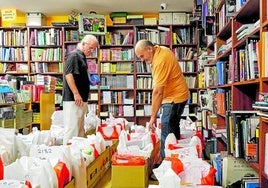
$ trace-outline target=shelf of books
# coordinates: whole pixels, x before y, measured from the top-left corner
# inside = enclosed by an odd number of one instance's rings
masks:
[[[27,28],[0,28],[0,49],[1,53],[0,60],[1,58],[0,69],[0,74],[5,75],[5,74],[20,75],[27,75],[29,70],[28,69],[28,33]]]
[[[227,153],[235,158],[243,159],[251,168],[258,172],[260,187],[267,187],[267,176],[264,172],[264,161],[260,156],[264,156],[265,146],[265,135],[267,131],[265,119],[266,110],[264,96],[268,92],[267,81],[265,74],[266,68],[265,50],[266,40],[266,27],[264,27],[266,20],[267,0],[249,0],[247,1],[237,1],[234,3],[230,1],[219,2],[206,1],[206,8],[203,13],[204,26],[209,28],[209,17],[214,21],[213,32],[207,37],[215,39],[209,41],[207,49],[208,55],[214,58],[208,60],[204,68],[204,78],[207,95],[203,95],[214,101],[214,105],[210,105],[204,116],[207,120],[213,114],[216,118],[215,122],[217,129],[225,129],[225,133],[218,136],[212,133],[211,137],[218,137],[218,140],[227,140],[224,148],[219,148],[214,152],[219,152],[223,149],[227,151]],[[212,129],[208,125],[208,121],[204,127],[207,129]],[[229,182],[223,186],[225,187],[235,182]]]
[[[120,26],[116,26],[108,27],[105,36],[102,36],[100,41],[99,58],[99,67],[100,81],[101,81],[99,89],[100,89],[100,114],[99,112],[101,118],[106,118],[110,116],[117,117],[122,117],[126,118],[129,122],[135,122],[134,107],[135,104],[134,101],[135,96],[134,89],[134,27],[130,25],[122,25]]]

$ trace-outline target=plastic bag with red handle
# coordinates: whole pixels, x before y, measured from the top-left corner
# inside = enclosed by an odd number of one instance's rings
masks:
[[[117,152],[113,154],[112,157],[111,161],[113,165],[117,165],[130,166],[141,166],[145,164],[145,158],[142,156],[136,156],[124,154],[118,154]]]
[[[208,176],[203,177],[201,180],[201,185],[214,185],[215,183],[214,177],[216,172],[216,169],[212,167],[211,167],[208,174],[206,175]]]
[[[183,163],[178,158],[174,157],[167,157],[163,160],[171,161],[171,167],[176,174],[178,174],[184,170]]]
[[[64,162],[59,162],[54,166],[54,170],[57,176],[58,182],[58,188],[62,188],[68,183],[70,178],[70,174],[69,170]]]
[[[109,125],[104,123],[99,125],[98,124],[96,131],[101,133],[101,134],[105,140],[114,139],[118,139],[119,137],[119,135],[121,131],[121,126],[119,125]]]
[[[2,159],[2,157],[0,157],[0,179],[1,181],[4,177],[4,165]]]

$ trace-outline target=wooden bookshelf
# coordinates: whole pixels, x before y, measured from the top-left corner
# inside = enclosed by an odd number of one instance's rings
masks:
[[[253,108],[254,103],[259,100],[259,93],[263,92],[268,93],[267,76],[267,38],[267,25],[268,21],[267,12],[267,0],[248,0],[229,18],[224,13],[225,2],[221,1],[216,5],[212,6],[217,10],[213,15],[216,17],[214,38],[213,42],[208,44],[207,52],[216,54],[213,62],[224,61],[226,68],[220,73],[225,75],[222,85],[217,82],[212,86],[207,84],[206,89],[214,88],[218,94],[219,89],[225,93],[224,100],[210,98],[225,106],[226,114],[224,115],[214,112],[217,117],[217,123],[226,127],[228,138],[225,150],[231,155],[247,160],[244,155],[237,155],[234,149],[237,145],[234,144],[234,130],[241,138],[243,135],[243,126],[241,122],[256,116],[259,121],[259,140],[257,135],[255,135],[258,146],[257,155],[259,160],[254,162],[248,162],[259,174],[260,180],[260,187],[268,187],[268,182],[267,173],[264,169],[265,161],[268,161],[265,155],[266,148],[268,144],[264,136],[268,133],[267,122],[267,112],[262,110]],[[244,139],[238,141],[242,146],[249,142]],[[249,121],[244,127],[250,127]],[[205,81],[209,75],[205,73]],[[210,64],[208,70],[215,64]],[[217,78],[220,70],[217,69]],[[238,126],[238,131],[233,128]]]

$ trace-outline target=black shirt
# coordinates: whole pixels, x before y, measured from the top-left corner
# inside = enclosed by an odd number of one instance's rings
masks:
[[[82,51],[77,49],[71,53],[67,58],[64,68],[63,87],[63,101],[74,101],[74,96],[66,81],[65,76],[66,75],[70,73],[73,74],[74,80],[79,93],[81,96],[84,102],[87,102],[89,93],[89,87],[90,85],[88,72],[87,68],[87,64],[86,57],[82,52]]]

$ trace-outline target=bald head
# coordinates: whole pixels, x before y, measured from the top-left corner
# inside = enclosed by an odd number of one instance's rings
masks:
[[[152,44],[153,43],[148,40],[144,39],[141,40],[140,40],[136,43],[135,50],[136,53],[136,50],[144,50],[147,48],[145,47],[151,46],[155,46]]]
[[[148,40],[142,39],[144,40],[139,40],[136,44],[135,49],[135,53],[138,58],[142,61],[146,61],[145,62],[150,64],[151,62],[152,64],[152,61],[154,53],[154,47],[153,43]]]

